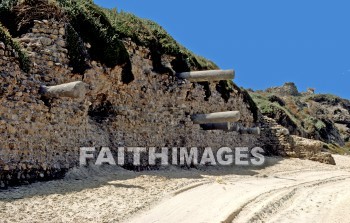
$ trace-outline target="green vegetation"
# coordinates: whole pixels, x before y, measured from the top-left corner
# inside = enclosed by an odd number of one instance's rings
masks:
[[[320,102],[336,103],[342,100],[339,97],[331,94],[317,94],[308,96],[306,97],[308,98],[306,99],[315,101]]]
[[[154,52],[159,54],[158,56],[162,54],[166,54],[174,56],[180,60],[183,60],[189,64],[189,68],[194,69],[214,69],[219,68],[214,63],[194,54],[178,43],[160,26],[156,23],[152,21],[145,19],[139,18],[132,14],[123,12],[118,13],[116,9],[103,9],[106,15],[117,32],[120,38],[129,38],[133,41],[139,45],[144,46],[150,49]]]
[[[350,153],[350,147],[349,145],[344,147],[339,147],[338,145],[334,144],[324,144],[323,148],[326,149],[335,154],[345,155],[349,155]]]
[[[310,112],[307,107],[302,105],[302,101],[301,97],[290,97],[284,100],[276,95],[271,93],[261,92],[257,93],[251,92],[250,94],[262,113],[267,116],[272,118],[283,117],[283,119],[288,121],[279,124],[287,125],[291,125],[296,127],[300,131],[306,133],[312,133],[315,131],[320,131],[326,127],[325,123],[317,118],[310,115],[309,116]]]
[[[127,83],[133,80],[133,75],[131,71],[131,64],[128,52],[122,41],[130,39],[138,45],[143,46],[150,49],[154,70],[162,72],[165,66],[162,60],[162,55],[168,55],[174,58],[171,62],[173,69],[178,72],[197,70],[218,69],[218,66],[212,62],[191,52],[180,44],[173,38],[159,25],[152,21],[140,18],[132,14],[123,12],[119,12],[115,9],[107,9],[99,7],[90,0],[0,0],[0,19],[9,30],[12,35],[16,37],[28,31],[33,25],[33,20],[53,19],[63,21],[67,23],[66,28],[67,47],[71,65],[75,73],[83,73],[89,66],[87,62],[90,59],[98,61],[110,67],[117,65],[123,66],[122,81]],[[249,106],[254,116],[256,122],[258,118],[258,109],[254,102],[246,91],[241,89],[234,85],[232,81],[221,81],[218,85],[221,95],[226,101],[230,97],[230,93],[235,89],[244,96],[244,100]],[[22,67],[27,70],[27,66],[28,58],[19,49]],[[14,41],[7,35],[7,41],[14,45]],[[14,48],[18,51],[19,47],[17,44]]]
[[[278,101],[270,101],[269,98],[271,99],[270,94],[267,94],[267,96],[252,93],[251,95],[254,101],[255,102],[262,113],[262,114],[272,118],[278,118],[278,116],[285,117],[286,121],[287,121],[288,125],[295,126],[301,126],[300,122],[299,121],[288,109],[280,105]]]
[[[6,46],[11,46],[15,51],[18,55],[18,59],[20,63],[21,68],[25,71],[28,72],[30,68],[30,62],[28,57],[25,51],[22,50],[19,44],[19,43],[14,40],[13,39],[7,29],[0,23],[0,41],[4,42]]]
[[[115,29],[111,24],[108,18],[105,14],[102,9],[97,6],[91,1],[78,1],[58,0],[59,5],[63,8],[67,15],[69,22],[85,43],[89,43],[91,46],[89,53],[92,59],[100,61],[106,65],[112,67],[118,64],[121,65],[129,62],[129,56]]]
[[[288,128],[291,134],[313,139],[316,139],[328,143],[325,148],[335,153],[345,154],[350,152],[350,143],[344,144],[349,141],[348,132],[344,130],[343,132],[337,127],[332,108],[336,109],[339,105],[345,109],[350,110],[350,102],[333,95],[322,94],[316,95],[301,94],[297,96],[287,95],[282,96],[275,92],[256,91],[258,92],[249,92],[255,102],[258,106],[263,115],[265,115],[276,120],[278,124]]]
[[[313,101],[321,103],[326,103],[332,105],[340,104],[341,105],[349,110],[350,110],[350,101],[345,99],[343,99],[337,96],[329,94],[319,94],[315,95],[311,95],[307,97],[306,96],[306,100]]]
[[[0,3],[0,20],[10,31],[13,36],[17,36],[27,31],[32,25],[32,20],[36,19],[39,20],[53,18],[68,21],[71,25],[67,31],[69,44],[71,47],[70,57],[75,70],[81,73],[86,66],[86,61],[81,57],[81,53],[87,51],[91,59],[99,61],[110,67],[117,65],[126,65],[130,67],[129,57],[124,45],[121,40],[129,38],[137,44],[151,49],[151,54],[155,69],[162,69],[161,56],[165,54],[176,57],[172,65],[176,71],[180,71],[214,69],[218,68],[214,63],[194,54],[178,43],[159,25],[149,20],[139,18],[129,13],[119,12],[115,9],[105,9],[96,5],[90,0],[2,0]],[[73,41],[77,40],[78,35],[84,43],[88,43],[92,46],[88,50],[81,44],[74,45]]]

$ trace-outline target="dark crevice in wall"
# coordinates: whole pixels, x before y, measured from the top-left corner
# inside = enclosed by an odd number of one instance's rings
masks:
[[[254,122],[258,122],[259,120],[259,114],[261,114],[259,109],[256,104],[253,100],[249,94],[247,90],[243,89],[240,88],[231,81],[230,86],[228,81],[227,80],[227,87],[228,85],[231,90],[232,88],[231,92],[234,92],[234,89],[239,94],[242,96],[243,100],[244,103],[248,105],[248,108],[251,112],[253,114]]]
[[[132,66],[130,61],[129,60],[125,66],[124,66],[122,71],[122,75],[121,79],[124,84],[128,84],[132,82],[135,78],[132,72]]]
[[[227,103],[230,98],[231,94],[233,91],[229,86],[227,81],[222,81],[224,80],[220,81],[219,82],[216,86],[216,90],[220,93],[222,98],[223,98],[226,103]]]
[[[209,101],[209,99],[212,94],[210,89],[210,85],[209,82],[200,82],[197,84],[201,84],[199,85],[203,86],[204,92],[205,90],[205,95],[204,99],[205,101]]]
[[[87,69],[91,68],[88,63],[90,59],[90,57],[86,48],[82,40],[79,36],[78,34],[70,24],[67,24],[65,30],[66,28],[66,39],[69,58],[69,66],[73,68],[73,72],[75,73],[84,74],[84,73]]]
[[[107,96],[104,94],[100,94],[99,96],[98,94],[96,101],[89,107],[88,114],[91,119],[99,123],[101,123],[111,117],[113,117],[117,114],[116,113],[113,106],[111,102],[107,100]]]
[[[182,54],[178,54],[175,58],[171,63],[171,65],[176,72],[187,72],[191,71],[191,68],[189,63],[188,62],[188,58],[187,58]]]
[[[43,96],[41,96],[40,99],[41,100],[44,102],[45,106],[47,106],[49,109],[50,111],[51,107],[52,99],[47,98]]]

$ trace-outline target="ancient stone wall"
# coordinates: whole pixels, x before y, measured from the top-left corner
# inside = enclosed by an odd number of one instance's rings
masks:
[[[275,155],[291,157],[298,158],[302,158],[329,164],[335,165],[335,162],[333,158],[330,153],[323,152],[323,147],[324,143],[320,141],[316,140],[308,139],[300,137],[294,135],[290,135],[289,130],[280,125],[273,119],[264,116],[262,122],[262,133],[259,140],[262,144],[262,146],[265,150],[269,152],[269,155]]]
[[[50,20],[51,21],[46,20],[40,21],[34,20],[34,26],[29,33],[22,35],[19,41],[23,47],[28,53],[32,63],[31,72],[38,81],[53,84],[67,80],[65,77],[69,76],[72,69],[68,67],[69,60],[68,59],[68,50],[66,49],[65,32],[65,24]]]
[[[215,150],[223,147],[263,147],[268,154],[306,158],[328,163],[335,162],[330,155],[321,153],[321,147],[318,141],[306,141],[290,135],[288,131],[273,120],[258,114],[258,121],[254,119],[254,115],[245,95],[236,88],[229,94],[222,95],[222,86],[217,82],[192,83],[186,80],[177,79],[172,69],[164,69],[164,73],[155,72],[149,49],[138,46],[130,40],[123,40],[128,51],[132,67],[120,66],[109,68],[96,61],[88,61],[90,68],[83,74],[74,74],[69,66],[69,53],[66,47],[65,24],[54,21],[34,21],[34,26],[29,33],[22,35],[18,40],[29,55],[31,62],[31,70],[27,74],[21,70],[17,59],[18,55],[8,46],[0,42],[0,188],[18,184],[61,177],[68,169],[78,165],[80,147],[98,147],[107,146],[111,148],[124,147],[211,147]],[[239,132],[218,130],[203,130],[199,125],[192,122],[191,115],[212,113],[226,111],[240,111],[241,117],[239,125],[246,127],[261,127],[261,135],[240,134]],[[46,98],[40,93],[41,85],[50,86],[73,82],[82,80],[86,85],[86,96],[81,98]],[[290,85],[282,89],[286,94],[297,94],[297,89]],[[127,153],[126,168],[132,168],[132,156]],[[162,59],[170,64],[174,58],[164,55]],[[142,160],[145,164],[147,157],[143,153]]]
[[[0,41],[0,72],[9,72],[15,70],[19,70],[19,63],[17,59],[15,58],[18,58],[18,53],[9,45],[5,45],[5,43]]]
[[[149,50],[138,46],[130,41],[125,41],[132,64],[133,81],[127,84],[123,82],[124,68],[119,66],[112,68],[108,68],[95,61],[91,61],[91,68],[86,71],[84,75],[72,74],[65,46],[64,24],[52,21],[35,21],[32,31],[22,36],[19,40],[28,52],[32,63],[31,73],[24,73],[16,66],[12,66],[7,70],[2,66],[0,81],[6,89],[0,98],[0,187],[43,179],[49,179],[61,176],[67,169],[78,165],[79,147],[85,146],[107,146],[114,148],[121,146],[141,146],[198,147],[202,148],[210,146],[215,149],[225,146],[231,147],[246,146],[251,148],[259,145],[258,136],[216,130],[204,131],[198,125],[193,124],[190,118],[191,114],[236,110],[241,112],[241,124],[247,127],[255,127],[253,115],[240,92],[233,92],[226,101],[218,91],[218,83],[191,83],[167,74],[154,73]],[[78,80],[87,84],[87,93],[85,98],[76,99],[66,98],[45,99],[39,94],[40,85],[56,85]],[[0,59],[0,64],[8,65],[8,60]],[[17,61],[12,56],[9,61]]]

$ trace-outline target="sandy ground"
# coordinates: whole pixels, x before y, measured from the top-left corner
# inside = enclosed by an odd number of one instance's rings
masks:
[[[305,160],[293,159],[269,158],[267,164],[263,168],[241,167],[208,167],[204,169],[193,169],[187,170],[171,167],[166,170],[136,173],[116,167],[107,167],[83,169],[75,169],[69,172],[65,179],[51,182],[37,183],[0,192],[0,222],[148,222],[209,222],[350,222],[350,157],[344,156],[335,156],[337,166],[327,165]]]

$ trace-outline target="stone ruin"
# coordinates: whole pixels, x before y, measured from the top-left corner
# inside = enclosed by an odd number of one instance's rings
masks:
[[[283,85],[284,86],[278,87],[274,87],[266,89],[266,92],[271,93],[277,94],[283,96],[296,96],[300,95],[300,94],[294,82],[288,82]]]
[[[285,149],[294,150],[279,141],[272,124],[266,122],[259,112],[254,110],[248,102],[247,97],[241,90],[235,89],[228,95],[222,96],[219,81],[233,78],[233,71],[212,71],[180,73],[176,76],[154,72],[150,49],[137,45],[129,39],[124,40],[124,44],[129,54],[133,79],[129,84],[122,79],[123,66],[109,68],[95,61],[89,61],[90,68],[82,75],[72,73],[73,68],[69,67],[69,61],[65,30],[66,24],[55,21],[34,21],[34,27],[18,39],[24,49],[28,51],[31,62],[31,72],[25,72],[20,69],[16,54],[10,47],[0,41],[0,188],[18,184],[28,183],[38,180],[46,180],[62,177],[67,170],[78,165],[80,147],[105,147],[116,148],[121,146],[158,147],[186,147],[195,146],[201,148],[210,147],[217,149],[223,146],[237,147],[242,146],[252,148],[256,146],[263,147],[268,154],[285,155]],[[282,88],[291,95],[299,93],[291,83]],[[125,168],[132,168],[132,157],[127,157]],[[321,161],[331,163],[331,158]]]

